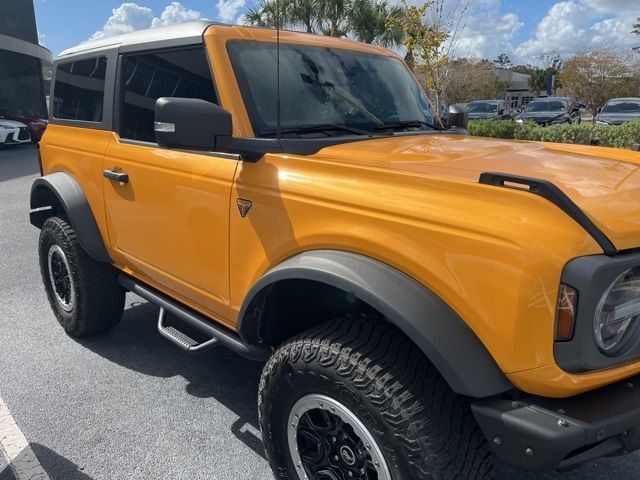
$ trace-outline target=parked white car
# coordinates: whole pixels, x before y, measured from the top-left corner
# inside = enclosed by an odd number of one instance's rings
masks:
[[[31,137],[28,129],[26,125],[16,121],[0,118],[0,145],[13,145],[29,143],[31,142]]]

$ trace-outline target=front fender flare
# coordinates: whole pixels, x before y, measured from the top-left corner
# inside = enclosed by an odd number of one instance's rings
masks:
[[[403,331],[422,351],[438,370],[455,392],[475,398],[489,397],[514,388],[480,340],[456,312],[432,292],[409,276],[386,264],[368,257],[343,251],[320,250],[302,253],[285,261],[268,272],[253,286],[242,305],[239,316],[238,330],[241,337],[249,343],[258,341],[260,322],[259,314],[262,294],[276,283],[285,280],[311,280],[327,284],[352,294],[381,313],[385,318]]]
[[[93,213],[84,193],[76,180],[69,174],[62,172],[58,172],[36,179],[32,185],[30,200],[31,211],[30,216],[30,223],[40,229],[47,218],[54,214],[63,214],[68,219],[76,234],[81,245],[90,256],[99,262],[111,262]],[[50,206],[53,210],[49,210],[45,208]],[[55,211],[62,208],[62,212]]]

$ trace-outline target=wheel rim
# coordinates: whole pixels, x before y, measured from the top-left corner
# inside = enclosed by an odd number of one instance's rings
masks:
[[[296,402],[289,415],[288,428],[288,446],[300,480],[391,480],[388,468],[378,444],[369,431],[353,412],[339,402],[326,396],[313,394],[305,396]]]
[[[49,278],[54,296],[62,309],[68,312],[72,311],[74,307],[75,289],[71,276],[71,269],[65,254],[63,250],[57,245],[52,245],[49,250],[48,255],[48,264]]]

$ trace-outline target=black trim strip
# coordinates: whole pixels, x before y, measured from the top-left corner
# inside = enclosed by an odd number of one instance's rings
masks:
[[[553,183],[547,180],[503,173],[485,172],[480,175],[479,183],[483,184],[503,187],[532,193],[546,199],[561,209],[585,230],[590,234],[603,250],[606,255],[612,255],[618,252],[617,248],[610,240],[574,202],[558,187]]]

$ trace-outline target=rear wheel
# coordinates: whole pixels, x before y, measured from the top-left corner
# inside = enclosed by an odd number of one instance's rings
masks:
[[[260,421],[268,459],[277,478],[292,480],[369,480],[454,479],[483,480],[495,477],[490,449],[470,410],[470,400],[453,393],[442,377],[408,338],[394,326],[384,321],[366,318],[342,318],[322,325],[290,341],[278,349],[265,367],[260,384],[259,403]]]
[[[120,321],[124,308],[125,291],[118,283],[116,270],[109,264],[98,262],[91,258],[81,246],[73,229],[64,218],[52,217],[45,221],[40,234],[39,249],[40,265],[42,278],[49,301],[58,321],[69,335],[80,337],[108,330]]]

